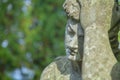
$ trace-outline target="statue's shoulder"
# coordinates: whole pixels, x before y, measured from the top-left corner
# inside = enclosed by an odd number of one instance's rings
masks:
[[[62,56],[63,57],[58,57],[44,69],[41,75],[41,79],[39,80],[71,80],[69,79],[70,77],[71,63],[66,57]]]

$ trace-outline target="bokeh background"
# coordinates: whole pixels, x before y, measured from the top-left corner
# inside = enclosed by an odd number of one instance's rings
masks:
[[[39,80],[40,78],[41,73],[46,66],[51,62],[58,56],[66,55],[65,54],[64,45],[64,36],[66,21],[66,17],[62,7],[64,0],[0,0],[0,80]]]
[[[66,23],[66,19],[65,14],[62,8],[62,3],[63,5],[64,0],[0,0],[0,80],[39,80],[40,78],[41,73],[46,66],[55,59],[55,57],[62,55],[65,55],[64,44],[64,32]]]

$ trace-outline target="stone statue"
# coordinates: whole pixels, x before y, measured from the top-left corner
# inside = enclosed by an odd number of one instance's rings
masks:
[[[67,2],[68,0],[66,0],[66,1],[63,5],[63,7],[67,15],[68,19],[66,26],[65,35],[65,47],[67,56],[65,57],[59,57],[47,67],[46,68],[43,72],[41,76],[41,79],[39,80],[82,80],[81,73],[82,57],[83,53],[84,33],[82,28],[80,24],[79,16],[80,6],[78,2],[76,1],[78,0],[69,0],[69,1],[69,3]]]
[[[66,26],[65,35],[65,44],[66,52],[68,59],[72,60],[73,61],[80,61],[82,60],[83,50],[84,36],[84,32],[81,26],[80,21],[80,16],[79,18],[80,14],[80,6],[79,2],[76,1],[78,0],[66,0],[64,4],[63,3],[63,7],[66,12],[68,17],[68,21]]]
[[[119,80],[118,77],[120,76],[114,76],[114,71],[116,75],[120,74],[114,70],[116,70],[120,71],[120,69],[118,69],[119,64],[117,64],[117,60],[114,56],[114,54],[120,53],[119,52],[117,48],[118,47],[117,43],[118,42],[113,42],[117,40],[116,33],[113,32],[118,32],[118,22],[120,17],[117,11],[116,10],[116,2],[115,4],[114,0],[66,0],[63,5],[63,9],[64,7],[66,14],[67,12],[68,21],[66,26],[65,37],[65,45],[67,57],[59,57],[53,62],[48,66],[46,68],[43,72],[40,80]],[[115,47],[113,44],[115,43]]]

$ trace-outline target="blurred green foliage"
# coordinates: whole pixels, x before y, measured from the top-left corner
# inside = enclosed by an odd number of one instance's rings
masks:
[[[13,71],[16,68],[21,68],[23,65],[35,71],[35,73],[34,80],[39,80],[41,72],[54,58],[60,55],[65,55],[64,46],[64,32],[66,21],[65,14],[62,8],[62,5],[64,0],[0,0],[0,80],[12,80],[7,74],[7,72]]]

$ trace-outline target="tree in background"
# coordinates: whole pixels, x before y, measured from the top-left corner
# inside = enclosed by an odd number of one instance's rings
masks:
[[[12,73],[11,72],[20,70],[20,72],[19,72],[22,76],[21,80],[22,79],[28,79],[27,76],[28,76],[27,73],[25,73],[24,69],[29,69],[33,71],[34,72],[33,77],[29,78],[31,80],[39,80],[40,75],[45,66],[49,64],[56,56],[63,55],[65,54],[64,47],[64,28],[66,21],[64,17],[65,17],[65,15],[63,11],[61,5],[62,7],[63,0],[56,0],[58,1],[50,0],[4,0],[0,0],[0,80],[13,80],[11,76]]]

